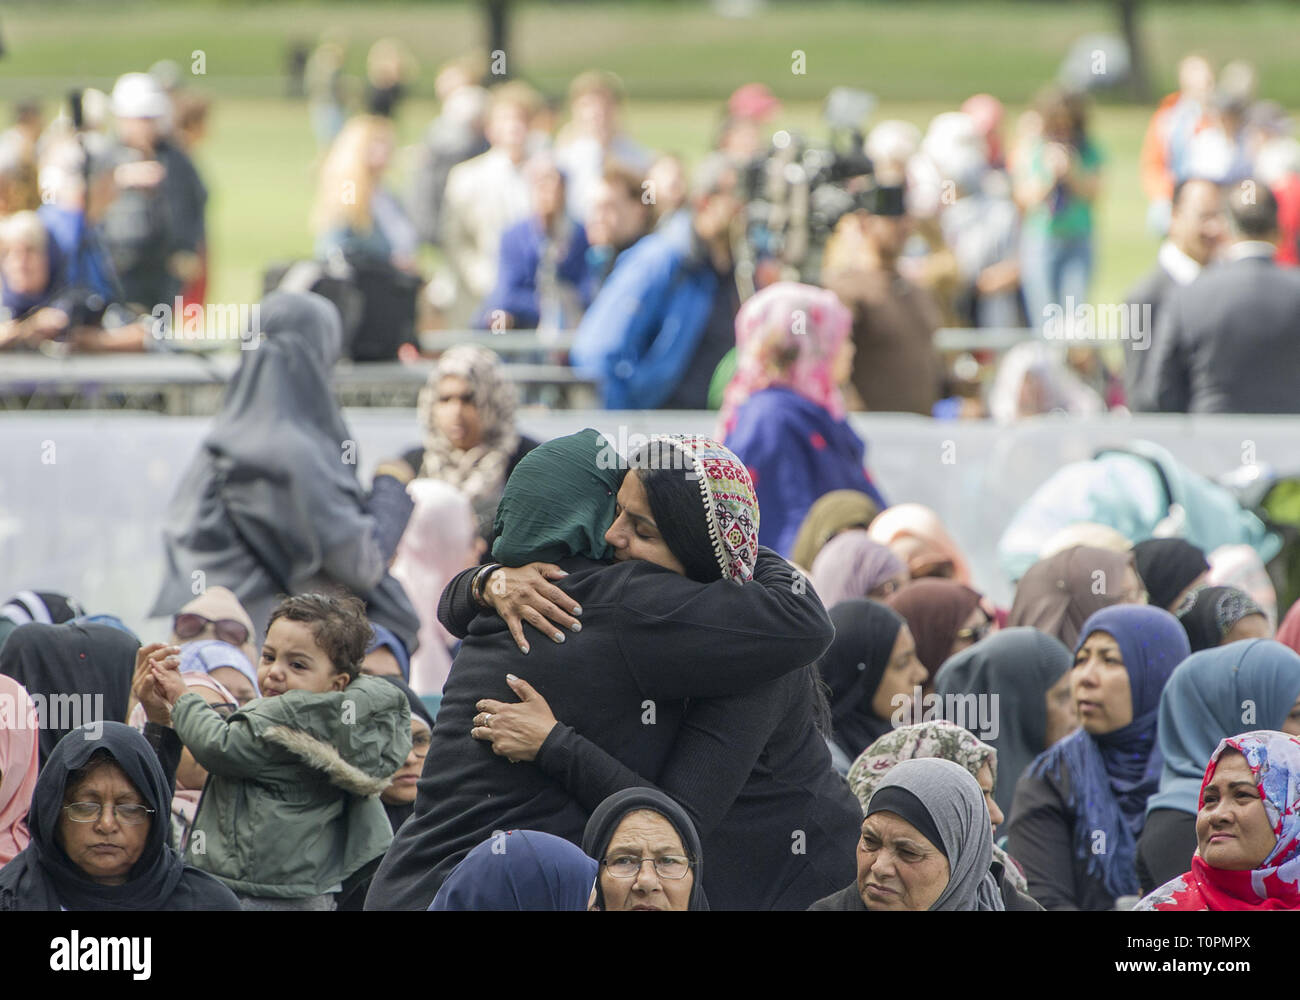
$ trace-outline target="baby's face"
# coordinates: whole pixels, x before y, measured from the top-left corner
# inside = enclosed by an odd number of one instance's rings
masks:
[[[317,643],[310,624],[278,618],[270,627],[263,647],[258,674],[262,695],[267,697],[281,694],[288,690],[301,690],[319,693],[344,690],[350,680],[346,672],[337,672],[331,659]]]

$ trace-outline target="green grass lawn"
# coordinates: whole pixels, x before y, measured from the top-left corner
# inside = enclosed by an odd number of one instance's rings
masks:
[[[1081,35],[1115,29],[1111,4],[1083,2],[1056,4],[995,2],[833,3],[811,1],[770,5],[760,17],[737,21],[720,18],[705,3],[518,4],[508,56],[512,69],[555,94],[580,70],[597,64],[620,73],[629,89],[626,125],[639,142],[697,159],[709,145],[721,101],[739,83],[761,79],[787,102],[782,124],[820,138],[819,101],[832,85],[860,86],[881,96],[876,119],[899,116],[921,126],[971,93],[986,90],[1008,101],[1009,121],[1055,72],[1068,45]],[[188,70],[194,52],[202,50],[206,72],[193,85],[217,97],[209,136],[196,157],[209,186],[213,300],[243,302],[260,294],[260,274],[267,261],[311,252],[306,222],[312,195],[315,149],[304,105],[284,99],[282,71],[287,44],[332,30],[349,40],[352,66],[359,74],[369,42],[383,36],[401,37],[424,67],[399,122],[404,142],[413,144],[436,109],[429,96],[437,63],[481,43],[483,26],[477,5],[465,3],[143,3],[113,0],[74,3],[42,0],[7,4],[0,20],[7,52],[0,64],[0,100],[36,93],[55,100],[75,85],[109,86],[116,75],[169,57]],[[1249,55],[1259,67],[1263,94],[1300,108],[1300,75],[1293,68],[1300,9],[1291,4],[1147,4],[1141,19],[1158,91],[1169,89],[1177,56],[1197,48],[1218,61]],[[1093,128],[1108,158],[1099,221],[1094,299],[1114,302],[1151,263],[1155,242],[1144,232],[1145,204],[1137,179],[1137,153],[1150,110],[1106,101],[1096,108]],[[791,52],[805,53],[806,74],[791,73]]]

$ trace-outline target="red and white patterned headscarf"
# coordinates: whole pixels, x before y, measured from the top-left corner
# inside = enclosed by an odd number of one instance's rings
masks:
[[[677,445],[693,465],[708,518],[708,528],[717,561],[725,578],[741,584],[752,579],[758,550],[759,507],[751,477],[744,463],[730,450],[715,440],[701,436],[655,435],[650,441],[665,441]]]

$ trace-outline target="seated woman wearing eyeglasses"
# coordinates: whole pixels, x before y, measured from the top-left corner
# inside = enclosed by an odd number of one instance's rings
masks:
[[[167,807],[170,791],[161,765],[144,737],[125,724],[102,721],[72,730],[55,746],[37,781],[28,818],[31,840],[26,848],[0,871],[0,910],[239,910],[234,894],[215,878],[185,864],[168,843]]]
[[[684,809],[668,795],[653,788],[635,787],[622,790],[605,799],[592,814],[583,833],[583,852],[597,861],[599,870],[588,908],[597,911],[677,911],[709,909],[703,888],[703,862],[701,844],[694,826]]]

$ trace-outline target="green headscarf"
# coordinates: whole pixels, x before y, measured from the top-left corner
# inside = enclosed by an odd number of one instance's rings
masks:
[[[554,439],[534,448],[520,460],[508,479],[494,520],[493,560],[508,566],[520,566],[533,561],[553,562],[576,555],[603,562],[613,555],[603,536],[614,520],[616,497],[625,473],[625,463],[616,448],[594,429],[589,428],[574,434]]]

